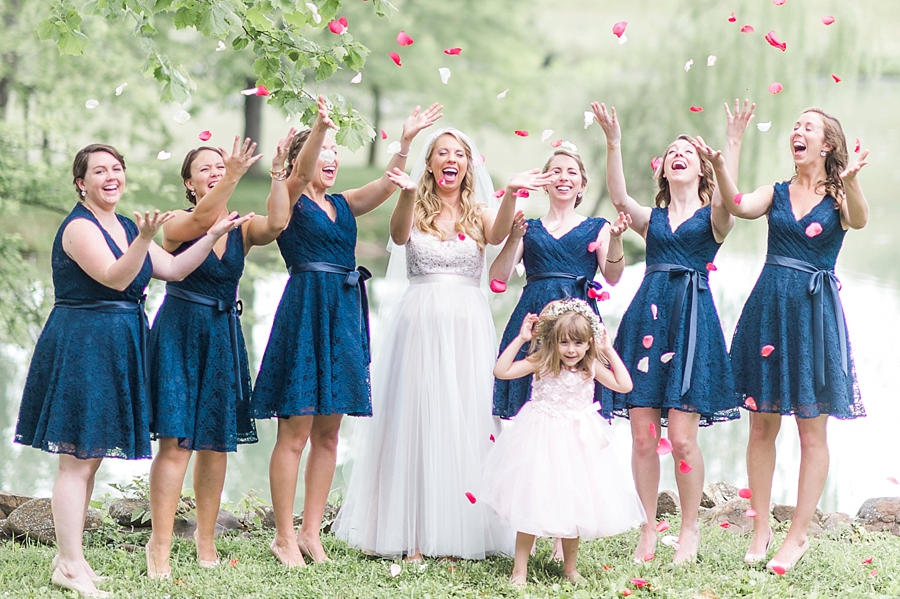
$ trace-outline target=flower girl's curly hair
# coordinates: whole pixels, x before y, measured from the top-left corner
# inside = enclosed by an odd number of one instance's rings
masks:
[[[567,299],[551,302],[541,311],[540,318],[534,329],[534,336],[529,349],[529,359],[538,362],[537,378],[547,375],[558,376],[563,367],[563,363],[558,351],[558,343],[564,340],[588,342],[588,349],[583,358],[574,368],[583,373],[586,378],[592,376],[593,363],[598,359],[604,362],[608,362],[599,348],[595,338],[601,334],[605,334],[599,319],[587,303],[579,299]]]

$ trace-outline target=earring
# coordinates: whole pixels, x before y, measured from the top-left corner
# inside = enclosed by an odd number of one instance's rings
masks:
[[[80,193],[80,194],[83,199],[86,195],[86,192],[83,188]]]
[[[583,197],[583,193],[581,192],[579,192],[576,197],[576,199],[580,201]]]
[[[820,156],[824,157],[827,156],[827,152],[823,149],[820,153]]]
[[[192,190],[190,192],[191,196],[195,197],[196,196],[196,192]]]

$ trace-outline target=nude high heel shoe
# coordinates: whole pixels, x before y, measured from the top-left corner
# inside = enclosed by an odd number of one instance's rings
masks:
[[[194,539],[195,545],[198,549],[197,559],[199,567],[205,569],[210,569],[218,567],[221,563],[217,551],[216,554],[216,559],[211,561],[201,559],[199,556],[199,549],[198,536],[199,530],[195,529],[193,537]]]
[[[109,592],[83,586],[81,583],[66,576],[60,569],[55,568],[51,576],[51,583],[55,586],[62,588],[76,591],[80,597],[91,598],[108,598],[112,596]]]
[[[768,539],[763,553],[753,553],[747,552],[744,557],[744,562],[748,565],[755,565],[761,562],[765,559],[774,539],[774,534],[770,526],[769,531]]]
[[[783,575],[789,572],[796,567],[809,548],[808,538],[801,547],[800,552],[793,562],[780,562],[774,559],[771,560],[767,563],[766,568],[769,572],[776,574]]]

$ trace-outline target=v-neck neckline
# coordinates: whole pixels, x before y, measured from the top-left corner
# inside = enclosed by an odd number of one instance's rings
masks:
[[[542,219],[538,219],[542,227],[548,236],[558,242],[562,240],[567,236],[580,227],[590,219],[590,217],[587,217],[570,229],[560,237],[555,237],[547,228]]]
[[[673,229],[671,223],[669,215],[669,209],[668,205],[665,209],[665,216],[666,224],[669,230],[670,234],[677,235],[678,230],[685,224],[694,218],[700,210],[701,210],[706,206],[702,206],[694,211],[689,217],[678,224],[678,226]]]
[[[336,224],[339,217],[339,213],[337,205],[331,200],[329,198],[328,194],[325,195],[325,200],[331,204],[335,211],[335,218],[332,220],[330,216],[326,210],[321,206],[312,198],[303,194],[317,209],[321,211],[331,224]]]
[[[107,243],[113,245],[111,246],[120,253],[117,259],[124,255],[125,251],[124,252],[115,239],[92,210],[82,203],[82,206],[92,217],[107,239]],[[131,242],[128,237],[128,231],[117,213],[113,213],[117,222],[121,227],[125,235],[126,244],[126,251]]]
[[[788,183],[787,192],[787,201],[789,210],[793,219],[795,223],[799,223],[805,219],[817,209],[825,200],[831,196],[827,194],[822,197],[820,201],[813,205],[808,212],[798,219],[793,209],[793,204],[791,200],[790,185]]]

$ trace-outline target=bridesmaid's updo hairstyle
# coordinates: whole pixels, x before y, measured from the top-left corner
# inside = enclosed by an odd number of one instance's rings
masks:
[[[285,165],[288,175],[292,172],[294,162],[297,158],[303,146],[309,137],[311,132],[310,128],[296,134],[291,141],[287,158],[287,164]]]
[[[588,183],[588,177],[582,160],[579,154],[565,149],[556,149],[547,161],[542,169],[542,173],[548,172],[551,163],[556,157],[561,155],[569,157],[575,161],[579,168],[586,191],[586,187]],[[574,206],[577,207],[583,202],[583,193],[576,198]]]
[[[88,145],[77,152],[74,159],[72,168],[73,176],[73,184],[79,201],[84,200],[79,187],[77,181],[86,178],[89,157],[92,153],[99,152],[105,152],[111,155],[121,164],[123,171],[126,169],[124,158],[120,152],[112,146],[107,144],[96,143]]]
[[[817,192],[820,187],[824,187],[825,193],[832,196],[835,200],[835,208],[839,207],[843,201],[844,193],[843,180],[840,175],[847,167],[849,160],[846,138],[839,120],[820,109],[812,107],[805,110],[803,114],[812,112],[817,114],[821,117],[824,127],[824,140],[832,149],[825,155],[825,163],[826,179],[817,183]],[[792,182],[796,177],[797,171],[796,166]]]
[[[185,194],[187,199],[191,204],[196,205],[197,198],[186,185],[186,181],[192,178],[191,168],[194,161],[199,154],[204,151],[211,151],[223,156],[220,150],[216,148],[208,146],[201,146],[188,152],[184,159],[181,169],[181,176],[185,185]]]
[[[711,161],[704,154],[697,152],[700,162],[701,176],[698,190],[702,206],[710,205],[715,189],[714,173]],[[663,162],[656,176],[658,187],[658,191],[655,198],[655,203],[656,207],[664,208],[668,206],[671,200],[668,181],[664,175],[665,167],[665,158],[663,158]],[[693,145],[695,139],[688,135],[682,134],[677,137],[674,141],[667,146],[667,151],[676,141],[683,140]]]

